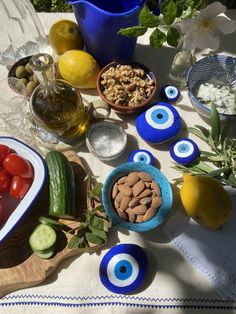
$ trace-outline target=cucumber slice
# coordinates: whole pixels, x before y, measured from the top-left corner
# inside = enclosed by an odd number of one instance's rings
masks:
[[[44,253],[39,253],[35,252],[36,256],[38,256],[40,258],[45,259],[49,259],[54,254],[54,250],[50,250]]]
[[[63,224],[54,219],[53,219],[49,217],[40,216],[39,218],[39,222],[43,224],[47,225],[53,228],[53,229],[57,229],[60,230],[63,228]]]
[[[54,246],[56,242],[56,234],[55,230],[51,227],[47,225],[43,224],[39,224],[34,230],[30,236],[29,241],[29,243],[33,251],[41,251],[48,250]]]
[[[54,251],[55,245],[53,245],[53,246],[46,250],[38,250],[32,249],[34,253],[43,254],[45,254],[49,252],[50,251]]]

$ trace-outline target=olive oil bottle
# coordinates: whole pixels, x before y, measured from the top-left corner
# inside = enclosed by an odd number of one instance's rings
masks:
[[[93,115],[90,109],[85,107],[83,103],[83,100],[77,88],[65,81],[57,78],[57,70],[56,65],[51,55],[47,54],[36,54],[30,60],[30,65],[40,83],[40,85],[36,88],[31,96],[30,103],[30,109],[35,123],[41,128],[63,140],[68,141],[73,140],[84,135],[88,129],[93,118]]]

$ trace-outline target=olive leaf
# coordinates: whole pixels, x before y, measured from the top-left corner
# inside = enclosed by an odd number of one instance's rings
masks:
[[[214,141],[216,147],[218,145],[220,137],[220,133],[221,129],[220,124],[220,119],[219,114],[216,108],[215,104],[212,104],[211,109],[211,135]]]
[[[145,5],[144,6],[140,12],[139,15],[139,20],[142,26],[148,27],[150,28],[157,27],[159,25],[160,21],[159,17],[150,12],[148,7],[149,6]]]

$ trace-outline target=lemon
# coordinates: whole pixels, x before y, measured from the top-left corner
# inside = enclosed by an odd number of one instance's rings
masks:
[[[56,22],[51,26],[48,37],[49,39],[49,43],[54,50],[58,55],[60,55],[69,50],[76,49],[83,49],[84,45],[84,42],[78,26],[74,21],[64,19]]]
[[[58,66],[59,72],[62,78],[78,88],[85,89],[96,88],[96,81],[100,70],[97,61],[93,57],[93,56],[86,52],[81,50],[70,50],[59,56],[58,61]]]
[[[213,229],[219,229],[227,222],[231,215],[232,211],[232,207],[230,199],[228,195],[220,184],[213,178],[207,176],[199,175],[193,176],[189,174],[185,173],[183,177],[183,184],[180,190],[180,197],[183,205],[187,214],[197,221],[199,223]]]

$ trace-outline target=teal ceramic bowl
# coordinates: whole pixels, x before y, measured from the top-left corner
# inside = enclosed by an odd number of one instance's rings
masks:
[[[143,232],[148,231],[157,227],[164,223],[171,210],[173,201],[173,197],[172,190],[171,186],[165,175],[155,167],[151,165],[138,162],[130,162],[121,165],[116,168],[110,173],[105,182],[102,191],[102,202],[106,213],[113,223],[125,229],[138,232]],[[138,223],[132,223],[124,220],[120,218],[113,207],[111,193],[112,195],[112,188],[115,182],[121,177],[133,171],[138,172],[146,172],[150,174],[161,189],[161,193],[163,201],[155,216],[149,220],[144,222]]]

